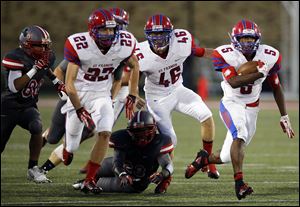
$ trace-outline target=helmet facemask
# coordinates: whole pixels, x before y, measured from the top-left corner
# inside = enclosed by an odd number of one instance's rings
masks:
[[[94,37],[95,42],[99,45],[104,48],[108,48],[112,46],[111,45],[115,43],[118,36],[118,30],[116,26],[112,27],[94,27],[91,32],[93,37]],[[113,34],[105,34],[105,28],[113,28]]]
[[[134,144],[140,147],[144,147],[150,143],[153,139],[155,137],[156,131],[156,126],[154,125],[149,125],[145,126],[140,126],[132,127],[128,128],[129,133],[131,134],[132,138]]]
[[[145,34],[148,41],[151,47],[156,51],[162,51],[169,46],[169,44],[171,36],[171,30],[166,30],[164,31],[155,32],[153,31],[146,31]]]

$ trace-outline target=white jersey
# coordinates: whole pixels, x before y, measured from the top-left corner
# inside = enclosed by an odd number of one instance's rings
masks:
[[[261,78],[257,80],[252,84],[235,89],[231,87],[224,76],[227,72],[230,73],[230,70],[226,71],[223,74],[223,81],[221,82],[221,86],[223,90],[224,94],[224,99],[228,99],[232,100],[241,101],[246,104],[255,102],[259,99],[262,88],[262,82],[267,78],[265,77]],[[222,61],[218,60],[218,65],[226,65],[233,66],[236,70],[243,64],[247,62],[246,58],[241,52],[237,50],[231,45],[224,45],[215,49],[222,57],[225,62],[221,63]],[[260,45],[253,60],[254,62],[259,60],[265,63],[267,67],[272,68],[278,60],[279,56],[279,51],[272,47],[267,45]]]
[[[166,58],[164,59],[154,53],[150,48],[148,41],[145,41],[138,44],[135,53],[139,60],[140,70],[146,74],[145,84],[144,89],[147,94],[155,94],[160,95],[169,94],[176,88],[181,85],[183,81],[182,77],[183,67],[183,63],[190,54],[191,56],[192,44],[192,37],[190,33],[186,30],[180,29],[175,29],[172,34],[170,40],[169,46],[169,50]]]
[[[76,64],[80,66],[75,84],[76,89],[79,91],[98,91],[106,95],[110,95],[110,91],[112,86],[112,74],[119,65],[121,61],[131,56],[136,44],[136,40],[132,34],[126,31],[120,31],[119,37],[116,43],[114,43],[106,54],[103,54],[99,49],[95,42],[90,36],[88,32],[74,34],[67,38],[72,47],[73,48],[65,46],[65,59]],[[72,51],[72,48],[77,53],[71,52],[66,52],[66,49]]]

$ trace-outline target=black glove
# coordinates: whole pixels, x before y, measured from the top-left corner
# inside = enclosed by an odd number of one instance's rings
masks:
[[[93,131],[95,127],[95,125],[89,112],[83,107],[82,107],[76,110],[76,112],[78,117],[80,121],[84,123],[87,128],[91,131]]]
[[[133,184],[133,180],[132,176],[128,175],[128,174],[124,172],[119,175],[120,181],[120,185],[121,187],[125,187],[127,185],[131,185]]]

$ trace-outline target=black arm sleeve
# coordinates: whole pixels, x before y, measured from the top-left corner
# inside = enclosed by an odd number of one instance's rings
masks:
[[[119,174],[125,171],[123,167],[124,162],[125,158],[125,151],[116,149],[114,150],[113,163],[113,170],[116,175],[119,176]]]
[[[118,81],[119,80],[122,78],[123,69],[125,65],[124,61],[122,61],[114,72],[114,80]]]
[[[56,78],[56,77],[53,72],[52,69],[48,68],[50,69],[48,69],[46,74],[48,78],[52,81]]]
[[[63,59],[60,63],[59,65],[61,69],[65,74],[67,70],[67,68],[69,61],[65,59]]]

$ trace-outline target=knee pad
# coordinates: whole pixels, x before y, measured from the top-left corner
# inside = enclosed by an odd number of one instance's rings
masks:
[[[30,121],[28,128],[28,130],[31,132],[29,133],[36,135],[34,134],[38,134],[42,133],[42,126],[43,128],[42,123],[40,120],[35,120],[31,122]]]

